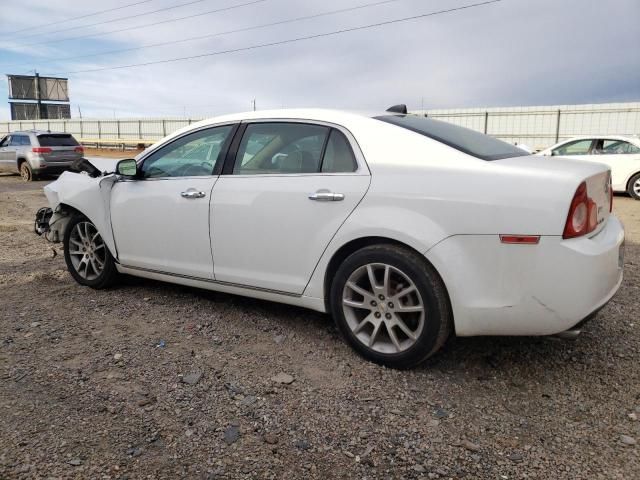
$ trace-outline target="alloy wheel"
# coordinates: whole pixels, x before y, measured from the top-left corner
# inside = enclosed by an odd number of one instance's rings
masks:
[[[634,182],[633,186],[633,190],[635,194],[639,197],[640,197],[640,178],[639,178]]]
[[[31,179],[31,172],[26,162],[23,162],[20,166],[20,172],[21,178],[25,181],[30,181]]]
[[[79,222],[74,226],[69,239],[69,255],[73,266],[77,273],[83,278],[87,280],[93,280],[99,277],[104,269],[106,261],[106,248],[103,239],[93,224],[89,222]]]
[[[380,353],[393,354],[402,352],[412,347],[416,342],[424,328],[426,311],[420,294],[414,282],[400,269],[384,263],[372,263],[360,267],[353,272],[348,279],[343,290],[342,307],[346,321],[354,336],[362,343],[370,349]]]

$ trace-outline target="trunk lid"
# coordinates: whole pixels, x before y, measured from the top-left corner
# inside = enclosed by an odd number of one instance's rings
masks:
[[[536,177],[548,177],[550,181],[560,179],[567,184],[566,209],[563,213],[566,220],[572,200],[580,184],[585,181],[587,187],[587,195],[596,203],[597,217],[597,226],[595,230],[587,235],[592,236],[598,233],[604,226],[610,214],[610,203],[611,199],[610,185],[611,171],[607,165],[595,162],[586,162],[563,157],[546,157],[532,155],[505,159],[495,161],[496,164],[518,168],[524,174],[528,173]]]

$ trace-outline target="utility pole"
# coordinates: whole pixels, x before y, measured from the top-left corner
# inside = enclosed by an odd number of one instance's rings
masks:
[[[37,108],[36,117],[38,120],[42,118],[42,110],[41,95],[40,88],[39,75],[37,71],[34,71],[35,75],[34,82],[35,80],[35,95],[37,103]]]
[[[254,111],[256,111],[256,101],[255,97],[252,101],[253,112]]]
[[[78,110],[79,118],[82,119],[82,115],[80,107],[80,105],[77,106]]]

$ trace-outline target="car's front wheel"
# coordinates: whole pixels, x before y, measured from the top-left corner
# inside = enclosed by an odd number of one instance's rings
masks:
[[[629,195],[636,200],[640,200],[640,173],[634,175],[629,182],[628,191]]]
[[[114,260],[101,235],[93,223],[82,215],[75,215],[70,220],[65,231],[63,244],[65,260],[68,269],[73,278],[80,284],[97,289],[105,288],[113,284],[117,277],[117,271]]]
[[[410,368],[420,363],[436,352],[444,344],[452,329],[452,314],[446,289],[435,269],[421,256],[407,249],[393,245],[374,245],[362,249],[349,256],[338,269],[331,287],[331,308],[338,327],[351,346],[365,358],[393,368]]]

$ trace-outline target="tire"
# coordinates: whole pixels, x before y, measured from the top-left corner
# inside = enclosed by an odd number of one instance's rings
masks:
[[[19,168],[19,172],[21,176],[22,179],[26,182],[30,182],[34,180],[35,180],[35,176],[31,167],[27,161],[23,161],[20,165]]]
[[[435,269],[421,256],[406,248],[385,244],[366,247],[352,254],[339,266],[331,286],[330,295],[331,310],[338,328],[351,346],[366,359],[392,368],[404,369],[414,367],[427,359],[442,347],[451,333],[453,322],[449,299],[444,284]],[[370,282],[373,274],[375,286]]]
[[[109,287],[116,281],[118,274],[113,257],[93,223],[82,215],[73,215],[65,231],[63,243],[65,261],[70,274],[79,284],[96,289],[101,289]]]
[[[636,200],[640,200],[640,172],[631,178],[629,182],[627,191],[630,196]]]

